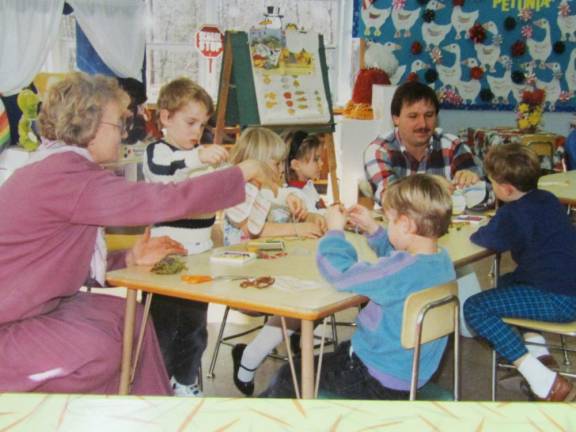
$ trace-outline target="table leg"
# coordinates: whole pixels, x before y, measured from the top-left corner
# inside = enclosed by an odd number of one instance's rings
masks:
[[[314,356],[313,351],[314,340],[313,333],[314,321],[302,320],[301,330],[302,344],[301,363],[302,398],[307,399],[312,399],[314,396]]]
[[[129,394],[130,388],[131,360],[133,345],[134,329],[136,305],[136,300],[137,290],[127,289],[126,305],[124,322],[123,341],[123,345],[120,382],[119,389],[119,395],[125,395]]]
[[[148,293],[145,303],[144,310],[140,326],[139,336],[135,353],[132,358],[132,368],[130,378],[130,385],[134,380],[139,360],[144,337],[145,335],[147,322],[151,305],[151,302],[153,297],[153,293]]]

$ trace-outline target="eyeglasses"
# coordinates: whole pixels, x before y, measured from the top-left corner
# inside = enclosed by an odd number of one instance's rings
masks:
[[[122,136],[124,136],[125,135],[127,130],[126,125],[124,122],[118,124],[110,122],[101,121],[102,124],[104,124],[116,127],[117,128],[118,128]]]

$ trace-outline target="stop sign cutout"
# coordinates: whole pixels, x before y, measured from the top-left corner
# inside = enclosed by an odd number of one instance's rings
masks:
[[[203,25],[196,34],[195,39],[195,45],[196,47],[202,55],[210,60],[210,70],[211,68],[211,60],[222,55],[224,47],[223,40],[224,39],[223,35],[217,26],[213,25]]]

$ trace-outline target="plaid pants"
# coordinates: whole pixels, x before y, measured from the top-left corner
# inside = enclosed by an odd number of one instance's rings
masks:
[[[516,328],[503,322],[501,317],[529,319],[562,323],[576,320],[576,296],[567,296],[544,291],[525,284],[513,283],[509,273],[499,279],[498,288],[491,289],[472,296],[466,301],[463,308],[465,320],[475,333],[488,341],[494,348],[499,355],[512,362],[527,353],[523,338]]]

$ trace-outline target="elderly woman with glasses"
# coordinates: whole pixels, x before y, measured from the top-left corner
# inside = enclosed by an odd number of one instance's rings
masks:
[[[65,80],[53,85],[44,101],[39,119],[43,143],[31,156],[29,163],[15,172],[0,188],[0,373],[0,392],[116,393],[119,387],[124,300],[116,297],[80,292],[80,288],[90,277],[104,286],[105,270],[130,265],[151,265],[170,253],[185,253],[181,245],[167,238],[151,238],[146,234],[131,250],[107,254],[103,233],[105,226],[138,226],[180,218],[187,214],[212,212],[244,201],[244,185],[248,180],[266,185],[271,170],[262,163],[252,161],[176,184],[131,183],[100,166],[117,160],[121,138],[124,133],[123,118],[129,99],[114,79],[72,72]],[[135,394],[162,395],[171,391],[153,327],[148,324],[140,363],[132,388]]]

